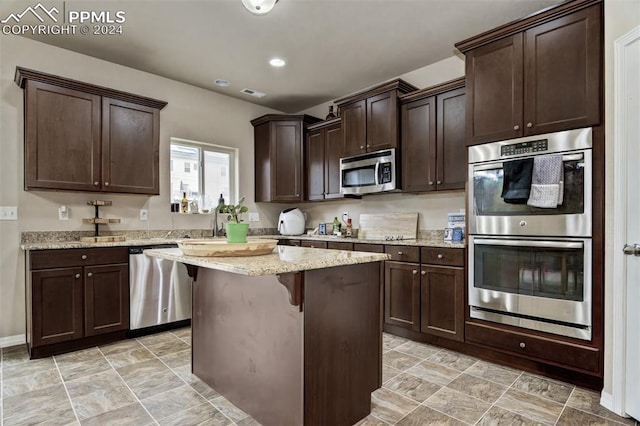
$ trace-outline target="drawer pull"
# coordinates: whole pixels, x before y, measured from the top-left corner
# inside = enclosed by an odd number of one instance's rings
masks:
[[[98,180],[97,182],[96,180],[94,183],[94,186],[98,186],[99,184]]]
[[[88,277],[92,277],[93,275],[90,271],[87,275]]]
[[[426,275],[426,271],[421,271],[421,275],[424,275],[422,276]]]
[[[527,346],[526,345],[524,342],[520,342],[519,347],[523,349]]]
[[[518,125],[514,125],[513,129],[517,131],[518,129],[519,131],[520,126]]]
[[[105,182],[105,186],[109,186],[109,182]]]
[[[86,260],[88,258],[87,255],[82,255],[81,258],[82,260]]]
[[[405,254],[401,251],[397,251],[399,252],[397,253],[400,257],[401,256]]]
[[[534,123],[530,122],[528,123],[527,124],[527,128],[530,128],[534,125],[532,124]]]
[[[415,275],[417,275],[418,271],[417,270],[413,270],[412,273]]]
[[[361,144],[360,149],[364,149],[364,145],[362,145]]]
[[[75,277],[77,279],[81,278],[80,277],[80,274],[76,274]]]
[[[439,259],[443,259],[444,256],[442,254],[438,254],[437,257]]]
[[[430,186],[434,184],[434,182],[433,181],[429,181],[429,183],[428,183]]]

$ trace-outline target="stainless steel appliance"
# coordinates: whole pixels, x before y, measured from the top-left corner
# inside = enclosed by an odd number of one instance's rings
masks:
[[[340,177],[341,193],[348,195],[360,195],[395,190],[398,185],[398,176],[396,170],[396,149],[387,149],[340,159]]]
[[[186,267],[178,262],[146,256],[143,252],[145,249],[177,247],[174,243],[167,245],[152,245],[140,247],[133,247],[129,249],[130,285],[130,330],[135,330],[166,325],[175,324],[176,326],[186,324],[191,317],[191,291],[192,279],[188,276]]]
[[[469,147],[469,266],[468,297],[471,317],[501,323],[587,340],[591,340],[592,312],[592,226],[591,222],[592,198],[592,170],[591,129],[579,129]],[[504,180],[503,164],[513,159],[524,159],[547,154],[562,155],[562,178],[564,193],[562,202],[556,208],[541,208],[506,202],[501,198]]]

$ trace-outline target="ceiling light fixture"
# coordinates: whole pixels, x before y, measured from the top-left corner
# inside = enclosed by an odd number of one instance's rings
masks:
[[[269,62],[271,66],[276,67],[282,67],[287,63],[282,59],[278,58],[274,58],[269,61]]]
[[[262,15],[266,14],[272,10],[275,5],[279,0],[242,0],[242,3],[247,10],[254,14],[258,15]]]
[[[222,79],[216,79],[214,83],[218,86],[222,87],[226,87],[230,85],[229,81]]]

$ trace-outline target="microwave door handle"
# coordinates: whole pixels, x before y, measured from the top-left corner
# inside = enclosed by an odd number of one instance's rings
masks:
[[[527,247],[550,248],[575,249],[582,249],[584,246],[583,242],[540,241],[518,240],[488,239],[482,238],[475,238],[473,244],[476,245],[489,245],[510,246]]]
[[[379,169],[380,163],[379,161],[375,163],[374,175],[375,185],[379,187],[380,186],[381,186],[379,182]]]

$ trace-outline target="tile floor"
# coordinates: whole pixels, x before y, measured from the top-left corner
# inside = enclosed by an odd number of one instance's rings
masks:
[[[256,421],[190,373],[190,330],[186,328],[38,360],[28,360],[24,346],[0,349],[0,422],[2,426],[41,424],[56,425],[78,424],[89,425],[257,425]],[[372,413],[358,425],[530,425],[638,425],[632,420],[618,417],[598,405],[600,395],[574,386],[499,366],[446,350],[384,334],[384,354],[383,387],[372,394]]]

